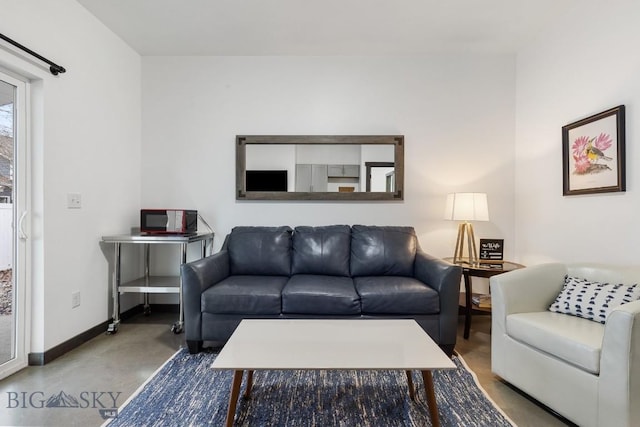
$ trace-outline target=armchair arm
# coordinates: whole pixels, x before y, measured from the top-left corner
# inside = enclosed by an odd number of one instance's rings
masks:
[[[600,366],[600,375],[598,391],[600,404],[598,425],[635,426],[640,425],[640,372],[640,301],[635,301],[618,307],[611,312],[606,321],[602,347]]]
[[[515,313],[538,312],[547,311],[549,306],[562,289],[567,270],[565,264],[555,263],[531,266],[490,277],[491,298],[492,302],[491,357],[492,372],[504,377],[506,364],[510,357],[506,345],[507,339],[506,326],[507,316]]]
[[[186,340],[201,341],[201,294],[207,289],[225,278],[229,276],[229,258],[227,250],[223,250],[215,254],[205,258],[181,265],[181,283],[183,295],[183,303]]]
[[[497,275],[490,278],[490,283],[492,299],[492,315],[506,316],[514,313],[535,312],[546,311],[562,289],[567,271],[565,264],[555,263],[548,263],[529,267]]]
[[[460,287],[462,272],[462,268],[426,253],[419,249],[416,254],[414,273],[415,278],[428,285],[439,293],[440,303],[440,342],[446,344],[455,344],[457,331],[457,323]]]

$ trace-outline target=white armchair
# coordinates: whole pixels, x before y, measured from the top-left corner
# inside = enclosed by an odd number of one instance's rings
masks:
[[[551,312],[547,309],[563,288],[565,275],[585,278],[593,281],[632,284],[640,282],[640,267],[623,267],[594,264],[554,264],[534,266],[492,277],[490,281],[492,300],[492,371],[499,376],[573,422],[581,426],[640,426],[640,300],[617,307],[609,314],[605,324],[565,314]]]

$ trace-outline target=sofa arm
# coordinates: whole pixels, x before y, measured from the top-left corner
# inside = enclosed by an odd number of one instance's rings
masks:
[[[635,426],[640,425],[640,369],[640,301],[635,301],[618,307],[611,312],[606,321],[602,347],[600,366],[600,375],[598,391],[600,407],[598,412],[599,420],[598,425]]]
[[[452,345],[456,343],[458,310],[462,269],[461,267],[450,263],[430,255],[419,249],[416,254],[414,273],[415,278],[428,285],[439,293],[440,305],[440,318],[439,325],[440,343]]]
[[[225,278],[229,276],[229,258],[227,250],[223,250],[214,255],[181,265],[181,282],[183,297],[183,304],[185,328],[186,340],[201,341],[201,294],[207,289]]]
[[[456,307],[457,310],[458,299],[460,290],[460,283],[462,272],[462,268],[436,257],[419,250],[416,254],[414,274],[415,278],[427,284],[441,294],[455,295]]]

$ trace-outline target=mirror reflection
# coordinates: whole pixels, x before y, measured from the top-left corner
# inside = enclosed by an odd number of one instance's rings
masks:
[[[317,200],[402,200],[403,136],[305,136],[297,137],[275,136],[237,136],[237,199],[283,200],[288,199]]]
[[[328,192],[359,192],[363,191],[384,192],[394,192],[394,145],[347,145],[330,144],[322,145],[300,144],[272,144],[266,145],[248,144],[246,148],[246,191]]]

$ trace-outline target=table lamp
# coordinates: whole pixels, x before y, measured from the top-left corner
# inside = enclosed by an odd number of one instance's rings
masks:
[[[444,219],[449,220],[463,221],[458,225],[458,232],[453,263],[464,262],[464,257],[465,235],[466,235],[468,250],[468,255],[467,259],[470,264],[478,264],[478,258],[477,249],[473,227],[469,221],[489,221],[487,198],[486,193],[452,193],[447,195],[445,214]]]

